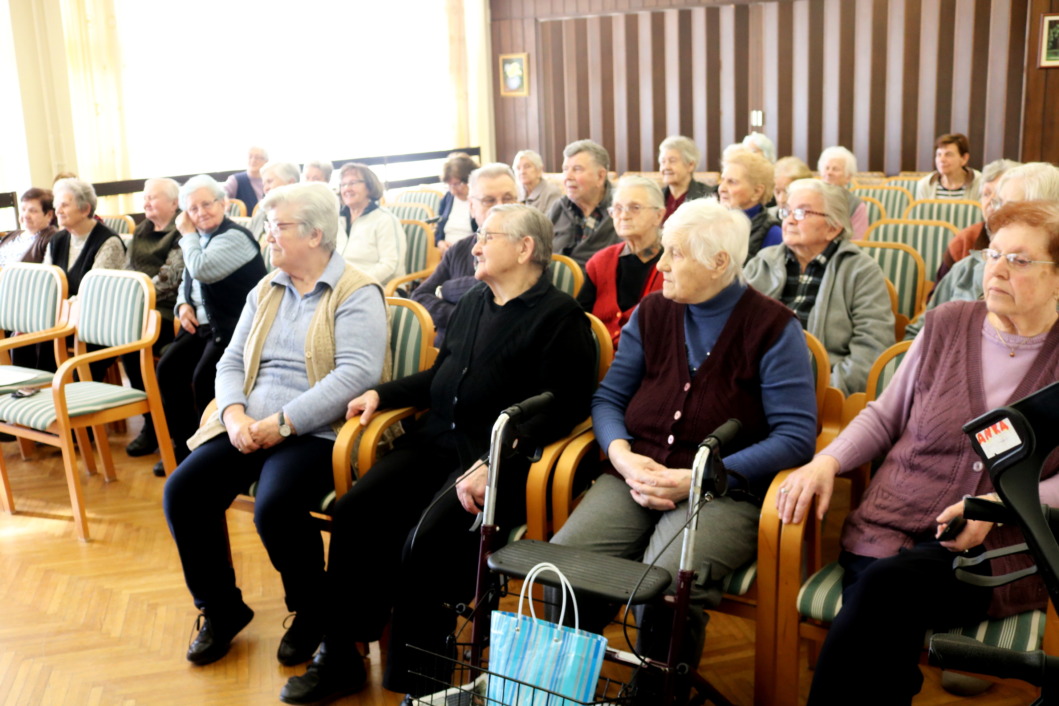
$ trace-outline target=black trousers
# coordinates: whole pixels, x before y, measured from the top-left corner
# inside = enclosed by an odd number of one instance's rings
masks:
[[[808,702],[812,706],[852,703],[885,706],[909,704],[921,688],[923,679],[918,663],[927,629],[971,624],[985,619],[993,590],[957,581],[952,566],[956,554],[930,540],[885,559],[875,559],[844,552],[840,560],[845,570],[843,606],[831,626],[819,657]],[[989,574],[988,563],[980,567],[982,573]]]
[[[224,613],[243,602],[229,558],[224,513],[238,494],[246,492],[254,481],[258,481],[254,512],[254,522],[271,561],[283,580],[287,608],[292,612],[311,611],[319,607],[324,575],[323,537],[309,515],[333,486],[330,457],[334,442],[316,436],[292,437],[271,448],[244,455],[232,446],[225,434],[198,447],[166,481],[163,504],[166,517],[180,556],[186,581],[196,606],[208,614]]]
[[[392,628],[383,686],[398,693],[423,691],[424,684],[408,673],[433,674],[447,679],[447,674],[436,673],[434,660],[426,660],[406,646],[411,645],[435,654],[446,654],[446,639],[456,627],[454,605],[474,598],[480,533],[469,531],[475,518],[460,505],[453,485],[463,472],[454,449],[420,439],[414,432],[399,439],[395,449],[373,466],[336,505],[328,565],[329,615],[336,617],[324,637],[329,648],[349,649],[354,641],[377,641],[389,619]],[[505,462],[498,491],[497,520],[502,532],[525,522],[526,462],[520,458]]]
[[[144,387],[143,378],[140,366],[140,354],[136,352],[122,356],[123,365],[132,388],[143,391]],[[172,321],[163,318],[160,333],[158,339],[152,348],[155,355],[160,355],[165,346],[174,341],[174,335]]]
[[[182,328],[158,363],[157,375],[169,430],[175,446],[178,460],[182,460],[188,453],[186,443],[198,427],[202,411],[215,395],[216,366],[226,347],[217,342],[209,325],[202,325],[193,335]]]

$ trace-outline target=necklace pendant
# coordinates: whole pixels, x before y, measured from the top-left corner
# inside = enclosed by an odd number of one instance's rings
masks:
[[[1014,356],[1015,358],[1015,351],[1013,350],[1009,352],[1009,357],[1013,358]]]

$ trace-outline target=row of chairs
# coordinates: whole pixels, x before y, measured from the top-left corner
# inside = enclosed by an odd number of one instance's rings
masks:
[[[869,205],[869,222],[889,218],[899,218],[917,220],[938,220],[950,223],[960,230],[985,219],[978,201],[962,199],[929,199],[915,200],[910,190],[898,186],[880,185],[878,186],[859,186],[852,188],[852,192]]]

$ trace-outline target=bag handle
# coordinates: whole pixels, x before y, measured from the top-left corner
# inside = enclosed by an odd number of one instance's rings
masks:
[[[559,577],[562,602],[559,620],[559,626],[564,623],[568,591],[574,614],[574,628],[579,630],[579,617],[577,603],[573,588],[567,578],[558,567],[549,562],[541,562],[534,566],[527,574],[520,591],[518,607],[518,614],[523,615],[523,603],[528,592],[532,593],[532,587],[539,574],[546,571],[551,571]],[[536,616],[531,595],[529,605],[531,616],[536,620]]]

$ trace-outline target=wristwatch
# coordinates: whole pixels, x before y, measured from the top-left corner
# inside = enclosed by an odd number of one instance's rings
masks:
[[[286,438],[292,435],[292,428],[287,423],[283,411],[280,409],[278,421],[279,425],[278,429],[280,436]]]

